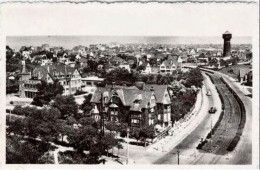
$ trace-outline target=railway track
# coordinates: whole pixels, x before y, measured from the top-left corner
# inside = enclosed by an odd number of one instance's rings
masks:
[[[210,140],[211,141],[207,143],[202,147],[202,151],[198,156],[193,163],[194,164],[200,164],[208,153],[216,154],[215,155],[208,163],[211,164],[216,164],[223,156],[224,155],[228,154],[228,153],[227,149],[234,138],[235,137],[239,127],[241,120],[242,111],[241,110],[238,102],[234,96],[231,92],[221,80],[221,79],[213,74],[207,76],[210,76],[223,99],[224,105],[225,106],[224,113],[223,117],[219,125],[216,129]]]
[[[218,78],[214,76],[212,76],[214,80],[215,85],[221,94],[224,100],[225,109],[224,111],[224,115],[219,125],[212,136],[212,137],[210,141],[212,141],[205,144],[202,149],[209,152],[222,155],[226,153],[226,150],[229,145],[235,136],[238,128],[239,126],[241,115],[241,111],[238,103],[231,92],[228,89],[222,81]]]

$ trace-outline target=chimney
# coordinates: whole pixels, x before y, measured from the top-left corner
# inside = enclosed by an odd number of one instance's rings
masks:
[[[145,83],[143,81],[141,85],[143,86],[141,86],[141,90],[145,90]]]
[[[67,66],[65,64],[65,78],[67,75]]]
[[[26,73],[26,69],[25,58],[22,62],[23,68],[22,69],[22,73]]]
[[[112,82],[112,85],[111,90],[114,90],[115,87],[114,86],[115,82]]]

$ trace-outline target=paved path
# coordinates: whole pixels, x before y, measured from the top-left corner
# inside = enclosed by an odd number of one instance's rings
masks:
[[[200,120],[200,124],[192,131],[190,133],[185,139],[181,141],[179,145],[173,149],[168,153],[166,155],[159,159],[154,162],[156,164],[177,164],[178,157],[177,156],[177,148],[179,149],[180,153],[180,164],[191,164],[199,155],[200,154],[196,148],[202,138],[205,138],[206,136],[209,132],[211,128],[211,121],[214,126],[220,115],[221,109],[221,102],[215,87],[209,79],[208,76],[204,76],[204,81],[207,88],[210,91],[212,95],[208,97],[209,103],[210,104],[206,107],[208,108],[203,111],[207,114],[206,115],[203,119]],[[217,112],[214,114],[208,114],[208,110],[210,106],[214,106],[217,108]]]
[[[167,157],[175,149],[172,149],[181,142],[185,141],[187,136],[195,133],[191,133],[195,128],[201,124],[201,120],[205,120],[205,122],[211,122],[207,120],[209,116],[208,110],[214,100],[219,102],[219,107],[221,107],[220,99],[217,97],[212,98],[212,96],[216,96],[216,91],[214,92],[215,87],[213,85],[209,86],[210,81],[206,78],[204,83],[206,84],[202,90],[203,94],[202,98],[198,96],[198,100],[203,98],[202,102],[199,107],[195,108],[191,115],[190,119],[184,123],[175,130],[173,136],[167,136],[156,143],[145,148],[141,146],[137,146],[131,145],[129,146],[130,150],[130,155],[129,164],[145,164],[158,163],[157,160],[165,156]],[[198,134],[196,140],[199,141],[202,137],[206,136],[206,132],[210,131],[210,125],[207,125],[206,129],[202,129],[205,131],[205,135]],[[123,143],[124,149],[120,150],[119,155],[126,156],[126,144]],[[220,111],[219,111],[213,116],[212,114],[212,121],[216,121]],[[206,89],[211,91],[212,95],[210,97],[206,96]],[[196,155],[196,150],[192,149],[189,154]]]

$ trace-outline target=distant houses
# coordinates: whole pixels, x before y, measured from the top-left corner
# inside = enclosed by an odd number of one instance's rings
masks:
[[[239,82],[244,85],[248,85],[252,86],[252,80],[253,78],[252,69],[248,68],[241,68],[239,69],[238,80]]]
[[[19,90],[19,95],[20,97],[33,98],[36,96],[37,90],[36,85],[40,83],[42,82],[40,81],[46,81],[47,83],[51,83],[55,80],[59,80],[59,83],[64,87],[64,91],[63,95],[70,95],[76,93],[77,90],[81,90],[81,76],[78,70],[74,68],[64,65],[66,64],[59,63],[51,65],[38,66],[31,72],[27,72],[26,68],[25,67],[25,62],[23,62],[23,69],[21,73],[20,72],[20,76],[19,83],[20,81]]]

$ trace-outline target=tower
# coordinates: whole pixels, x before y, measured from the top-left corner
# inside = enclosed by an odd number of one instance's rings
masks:
[[[26,97],[25,90],[25,85],[24,87],[25,81],[26,81],[30,79],[30,72],[29,74],[26,70],[25,60],[22,61],[22,67],[23,65],[22,71],[19,75],[19,97],[25,98]]]
[[[230,56],[231,46],[230,41],[232,37],[232,34],[230,32],[226,31],[223,35],[222,37],[224,40],[223,53],[223,57],[225,57]]]

